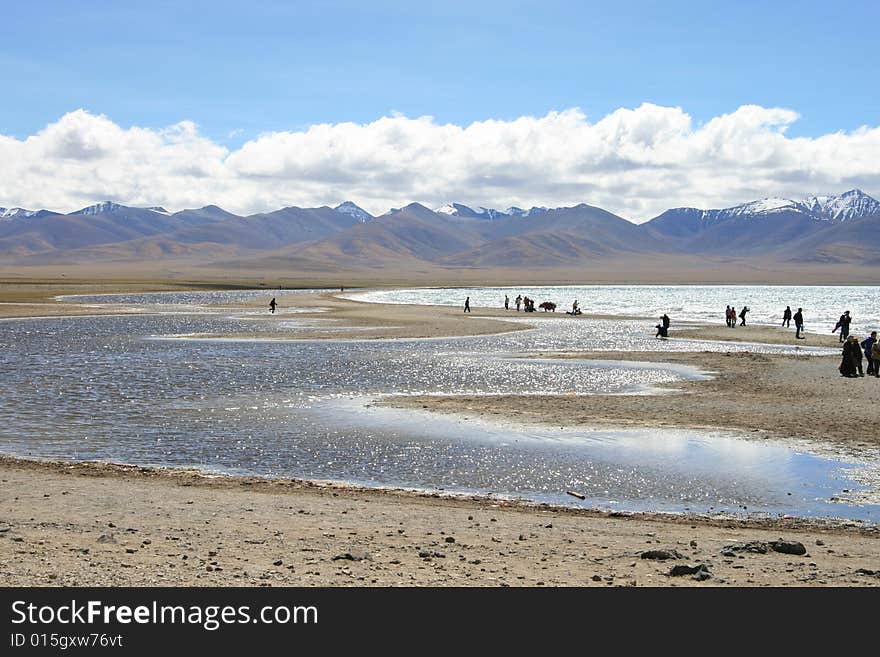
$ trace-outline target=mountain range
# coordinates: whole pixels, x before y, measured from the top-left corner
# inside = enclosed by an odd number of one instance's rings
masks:
[[[814,196],[799,200],[768,198],[723,209],[674,208],[640,225],[586,203],[570,207],[497,210],[454,203],[432,210],[416,202],[375,217],[352,202],[314,208],[291,207],[241,217],[214,205],[171,213],[160,207],[137,208],[106,201],[67,214],[18,208],[0,208],[0,265],[13,266],[173,261],[214,267],[309,271],[403,269],[413,271],[506,268],[574,270],[585,263],[718,257],[761,258],[792,265],[837,263],[869,268],[880,264],[880,202],[857,189],[835,196]]]

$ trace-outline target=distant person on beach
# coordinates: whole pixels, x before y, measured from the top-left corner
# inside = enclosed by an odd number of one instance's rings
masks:
[[[655,338],[659,337],[662,338],[668,338],[668,328],[661,323],[655,326],[657,333],[655,334]]]
[[[840,337],[839,342],[844,342],[849,336],[849,329],[851,321],[850,311],[846,310],[840,317],[832,332],[833,333],[840,329]]]
[[[872,359],[874,363],[874,376],[880,379],[880,341],[876,341],[872,347]]]
[[[746,306],[744,306],[741,310],[739,314],[739,316],[741,320],[740,326],[745,326],[746,324],[746,314],[751,310]]]
[[[801,335],[803,331],[804,322],[802,312],[802,308],[798,308],[797,312],[793,316],[796,328],[796,339],[805,339],[805,337]]]
[[[736,322],[737,314],[734,306],[731,306],[729,316],[730,320],[729,325],[732,328],[736,328]]]
[[[276,302],[276,298],[273,297],[269,304],[270,310],[273,315],[275,312],[276,307],[277,303]]]
[[[522,296],[518,295],[515,300],[515,303],[517,312],[519,312],[522,301]]]
[[[850,378],[860,377],[864,376],[862,369],[862,352],[856,336],[853,336],[846,340],[842,349],[842,359],[839,368],[841,375]]]
[[[663,328],[667,330],[670,326],[670,319],[667,314],[664,313],[661,317],[661,321]]]
[[[572,315],[576,315],[581,314],[581,309],[580,311],[578,300],[574,300],[572,306]]]
[[[792,312],[790,306],[786,306],[786,308],[783,314],[783,318],[782,325],[784,327],[790,327],[790,323],[792,318]]]
[[[729,328],[730,327],[731,323],[731,309],[730,305],[727,305],[726,307],[725,314],[725,318],[726,324]]]
[[[860,345],[864,353],[867,364],[866,374],[880,377],[880,362],[876,361],[873,356],[874,345],[877,344],[877,331],[872,331],[869,337],[862,341]]]
[[[509,310],[509,299],[508,295],[505,294],[504,302],[504,306],[505,310]]]
[[[464,306],[464,312],[471,312],[470,305],[470,298],[469,295],[466,299]]]

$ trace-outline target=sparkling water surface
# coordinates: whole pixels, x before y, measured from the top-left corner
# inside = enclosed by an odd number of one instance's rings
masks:
[[[747,323],[780,325],[786,304],[795,312],[802,307],[806,330],[812,332],[831,332],[843,311],[849,310],[853,319],[850,332],[858,334],[880,329],[880,286],[799,286],[610,285],[570,286],[428,288],[372,291],[347,295],[356,300],[393,303],[461,306],[468,295],[472,306],[502,308],[505,294],[509,297],[512,309],[517,295],[532,297],[539,303],[546,300],[558,303],[557,313],[570,309],[575,298],[585,313],[656,317],[666,313],[676,322],[696,321],[723,324],[726,305],[732,305],[739,312],[745,304],[750,310],[746,319]]]
[[[559,417],[559,428],[477,420],[375,406],[374,399],[387,395],[653,394],[652,386],[708,376],[705,372],[662,363],[663,351],[708,351],[705,368],[712,370],[711,352],[748,351],[796,354],[811,351],[780,345],[751,345],[655,339],[642,320],[529,321],[538,328],[492,336],[422,340],[250,340],[252,332],[333,331],[334,325],[224,306],[273,295],[272,290],[251,292],[164,293],[161,297],[113,299],[113,303],[174,308],[163,314],[20,319],[0,322],[0,367],[5,389],[0,401],[0,450],[21,456],[108,460],[142,464],[195,467],[233,473],[338,480],[368,485],[483,493],[623,510],[758,513],[845,517],[877,521],[878,506],[829,502],[861,487],[847,475],[852,464],[821,457],[772,441],[746,440],[732,432],[571,428],[567,418]],[[658,351],[655,363],[522,358],[529,354],[592,349]],[[180,339],[209,333],[240,336],[242,340]],[[588,497],[582,503],[565,494],[571,489]]]

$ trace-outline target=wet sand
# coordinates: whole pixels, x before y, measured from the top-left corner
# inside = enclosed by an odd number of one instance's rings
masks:
[[[299,482],[203,476],[187,471],[86,464],[47,464],[0,457],[0,586],[139,585],[320,585],[453,585],[824,586],[880,585],[880,532],[876,526],[781,519],[744,522],[695,516],[651,514],[623,515],[504,503],[486,498],[449,498]],[[591,352],[564,356],[685,363],[717,373],[712,381],[677,384],[672,394],[653,397],[426,397],[407,401],[439,411],[564,423],[739,428],[759,435],[801,439],[854,450],[877,450],[876,403],[880,380],[839,378],[836,357],[784,357],[753,354],[665,353],[660,339],[655,353]],[[374,337],[430,337],[484,333],[517,328],[502,319],[517,313],[477,308],[467,317],[458,309],[375,305],[335,299],[329,293],[295,301],[331,310],[314,317],[343,320],[359,338],[367,326]],[[714,333],[736,332],[737,339],[762,342],[793,340],[793,332],[757,327],[703,327],[693,335],[716,340]],[[728,547],[783,538],[804,544],[806,555],[745,551]],[[52,289],[40,298],[21,299],[29,290],[6,291],[0,284],[0,302],[52,304],[51,311],[67,315],[84,309],[51,301]],[[668,575],[673,564],[707,565],[707,579]],[[44,306],[0,306],[0,317],[47,314]],[[644,550],[676,550],[682,558],[663,561],[640,558]],[[836,346],[836,336],[814,336],[810,344]],[[102,292],[132,289],[121,285],[101,284]],[[268,291],[282,306],[293,301]],[[578,321],[558,313],[554,320]],[[320,337],[346,337],[342,331]]]

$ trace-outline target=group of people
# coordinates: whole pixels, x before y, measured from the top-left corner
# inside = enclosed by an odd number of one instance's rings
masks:
[[[798,308],[796,313],[792,314],[790,306],[787,306],[783,313],[782,327],[790,327],[792,319],[794,320],[796,329],[796,339],[806,339],[801,334],[803,331],[804,322],[803,317],[802,308]]]
[[[526,296],[518,295],[514,301],[516,309],[518,312],[522,309],[526,312],[535,312],[534,304],[534,300]],[[509,299],[508,295],[505,295],[504,302],[505,311],[509,309]]]
[[[728,305],[725,312],[726,322],[727,326],[734,329],[737,325],[737,316],[740,320],[740,326],[746,326],[746,314],[751,311],[747,306],[743,306],[738,316],[735,307]]]
[[[877,339],[877,331],[872,331],[869,337],[859,343],[857,336],[848,336],[844,343],[841,362],[839,369],[841,376],[852,378],[865,376],[862,367],[862,357],[863,353],[867,363],[866,374],[880,379],[880,344]]]
[[[670,317],[665,313],[660,317],[661,323],[655,326],[657,333],[655,334],[655,338],[659,337],[664,338],[668,337],[668,330],[671,323]]]

